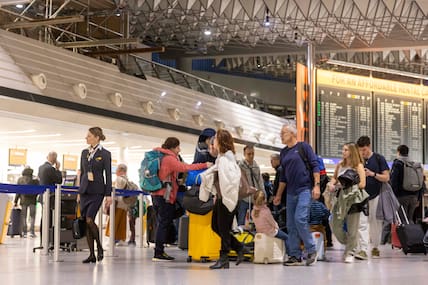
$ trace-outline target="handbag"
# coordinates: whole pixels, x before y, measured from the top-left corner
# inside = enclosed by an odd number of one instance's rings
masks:
[[[247,180],[246,174],[244,170],[241,167],[241,175],[239,189],[238,200],[240,200],[248,197],[254,194],[257,190],[257,189],[251,186]]]
[[[85,219],[79,218],[74,219],[72,225],[72,230],[73,238],[76,239],[80,239],[86,236],[86,223]]]
[[[211,211],[213,208],[213,200],[212,196],[205,202],[200,200],[199,197],[199,187],[201,186],[196,185],[192,185],[191,188],[184,193],[183,201],[182,203],[184,208],[191,213],[195,214],[204,215]]]

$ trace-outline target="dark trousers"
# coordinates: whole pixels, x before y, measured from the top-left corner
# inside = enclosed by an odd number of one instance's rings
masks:
[[[232,225],[234,217],[236,213],[236,208],[231,213],[223,203],[221,199],[216,199],[213,209],[212,222],[211,224],[213,231],[219,235],[221,239],[221,248],[220,253],[224,255],[228,253],[232,249],[237,252],[242,250],[242,245],[231,233]]]
[[[156,211],[157,223],[157,228],[155,246],[155,255],[163,254],[164,250],[164,245],[167,240],[168,229],[172,223],[175,215],[175,205],[166,202],[162,196],[152,196],[154,210]]]

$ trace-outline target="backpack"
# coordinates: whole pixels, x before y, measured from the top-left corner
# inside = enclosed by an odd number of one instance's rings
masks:
[[[415,192],[420,190],[423,186],[423,170],[422,165],[418,162],[399,160],[403,162],[403,179],[402,188],[407,191],[410,191]]]
[[[330,180],[327,174],[326,170],[322,157],[318,156],[317,156],[320,172],[320,192],[322,193],[325,191],[327,184]],[[314,178],[312,172],[312,168],[309,162],[308,157],[305,151],[304,151],[302,143],[298,143],[298,152],[300,156],[304,162],[307,170],[309,171],[309,175],[311,179],[312,188],[314,185]]]
[[[123,196],[122,199],[125,204],[129,207],[131,207],[135,205],[138,199],[138,196],[136,195],[132,195],[134,196]],[[125,187],[125,190],[139,190],[139,187],[133,182],[129,180],[128,180]]]
[[[162,182],[158,176],[158,172],[160,168],[161,163],[161,159],[162,159],[164,155],[161,151],[153,150],[145,153],[145,155],[140,167],[139,172],[140,186],[143,191],[152,192],[162,189]]]

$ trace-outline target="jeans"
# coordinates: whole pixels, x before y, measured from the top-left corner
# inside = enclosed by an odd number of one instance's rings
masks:
[[[286,250],[286,254],[288,254],[290,249],[289,250],[288,241],[288,234],[282,231],[283,230],[278,230],[278,232],[275,236],[275,237],[280,239],[284,241],[285,248]]]
[[[249,208],[249,203],[245,201],[241,200],[238,201],[237,216],[237,222],[238,226],[246,225],[245,224],[245,220],[247,212],[247,211]]]
[[[35,221],[36,209],[36,205],[34,204],[24,204],[20,206],[22,206],[21,215],[21,234],[27,234],[27,213],[29,209],[30,221],[30,233],[34,235],[35,233]]]
[[[302,257],[302,251],[300,247],[300,241],[303,241],[306,250],[308,254],[316,253],[316,247],[309,229],[309,217],[311,201],[311,189],[307,189],[302,191],[296,195],[287,195],[287,204],[286,208],[287,212],[287,226],[289,238],[289,249],[290,247],[289,255],[298,258]]]
[[[156,196],[152,196],[154,210],[156,211],[157,223],[158,227],[156,232],[155,251],[155,255],[159,255],[164,253],[164,244],[167,243],[167,237],[169,228],[172,223],[175,216],[175,204],[171,204],[165,201],[164,196]]]

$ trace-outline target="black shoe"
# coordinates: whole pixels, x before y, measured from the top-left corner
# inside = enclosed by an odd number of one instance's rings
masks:
[[[301,259],[299,258],[297,258],[293,256],[291,256],[287,261],[282,264],[285,266],[302,266],[303,264]]]
[[[81,262],[84,263],[95,263],[96,261],[96,260],[95,256],[91,255],[86,259]]]
[[[165,252],[161,254],[155,254],[153,258],[152,257],[152,261],[173,261],[175,258],[168,255]]]
[[[306,266],[308,266],[312,264],[315,264],[317,260],[317,252],[315,252],[308,254],[308,255],[306,259]]]
[[[209,268],[212,269],[220,269],[224,268],[225,269],[229,269],[229,260],[227,256],[223,257],[221,257],[217,260],[215,264],[210,266]]]
[[[104,256],[103,257],[103,252],[104,252],[103,248],[98,248],[97,254],[97,258],[98,262],[102,261]]]
[[[241,250],[237,252],[237,258],[236,265],[238,265],[245,259],[244,254],[249,254],[250,252],[248,248],[244,246],[243,246]]]

